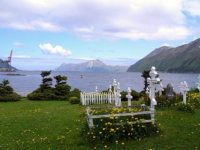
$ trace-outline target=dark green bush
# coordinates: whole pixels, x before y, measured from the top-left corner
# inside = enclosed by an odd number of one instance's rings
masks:
[[[69,93],[69,97],[76,97],[80,99],[80,95],[81,91],[77,88],[74,89],[74,90]]]
[[[121,101],[127,101],[126,94],[127,96],[127,91],[123,91],[119,94],[121,94]]]
[[[56,100],[59,98],[54,94],[53,89],[49,89],[42,92],[41,93],[40,89],[38,89],[33,92],[27,95],[28,99],[33,100]]]
[[[51,71],[42,71],[41,75],[43,79],[42,80],[42,84],[40,84],[40,87],[31,93],[27,96],[30,100],[68,100],[70,96],[69,97],[71,86],[67,85],[67,81],[66,83],[67,77],[65,76],[61,76],[59,75],[54,77],[55,80],[56,78],[56,83],[55,88],[51,87],[53,79],[49,77],[46,77],[50,75]],[[80,93],[79,94],[80,96]]]
[[[76,97],[71,97],[69,100],[70,103],[73,104],[79,104],[80,103],[80,99]]]
[[[139,93],[132,89],[131,88],[131,92],[132,100],[138,101],[141,96],[142,98],[143,94],[141,93]],[[126,94],[127,96],[127,91],[123,91],[119,94],[121,94],[121,101],[127,101]]]
[[[54,92],[57,96],[65,96],[69,94],[70,92],[71,86],[70,86],[66,84],[59,84],[55,85],[56,89],[55,87]]]
[[[142,95],[144,94],[139,93],[132,89],[131,90],[131,94],[133,98],[133,100],[134,100],[138,101],[140,97],[144,96]]]
[[[194,87],[195,88],[191,88],[188,92],[189,93],[199,93],[199,92],[198,88]]]
[[[13,94],[9,94],[2,96],[0,94],[0,102],[15,102],[20,100],[21,98],[22,97],[15,93],[11,93]]]
[[[21,98],[22,97],[17,94],[13,92],[13,88],[10,86],[8,86],[9,82],[8,80],[3,80],[1,84],[0,82],[0,102],[6,102],[10,101],[14,102],[15,101],[19,101]]]
[[[168,99],[168,97],[163,95],[161,96],[156,95],[155,100],[156,98],[157,103],[156,108],[166,108],[174,106],[176,106],[178,103],[183,101],[183,99],[182,95],[178,95],[178,94],[174,96],[173,99]],[[150,99],[148,95],[144,95],[143,98],[144,96],[144,103],[149,106],[150,104]]]

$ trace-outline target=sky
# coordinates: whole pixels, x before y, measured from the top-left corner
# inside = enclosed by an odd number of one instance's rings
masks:
[[[157,48],[164,46],[176,47],[190,42],[200,37],[200,0],[111,0],[0,0],[0,59],[7,60],[12,49],[13,51],[12,61],[11,64],[18,69],[23,70],[52,70],[64,63],[80,63],[92,60],[99,59],[108,65],[115,65],[128,66],[133,64],[144,57]]]

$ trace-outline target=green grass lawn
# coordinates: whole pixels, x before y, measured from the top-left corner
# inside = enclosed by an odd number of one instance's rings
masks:
[[[4,150],[7,149],[11,150],[20,149],[34,149],[38,150],[43,149],[47,150],[49,149],[53,150],[57,149],[66,150],[64,149],[73,150],[78,150],[82,149],[87,150],[95,149],[124,150],[148,150],[152,149],[159,150],[169,149],[192,150],[200,149],[200,109],[196,109],[196,113],[192,114],[176,110],[175,108],[159,110],[156,113],[156,123],[160,125],[161,132],[158,134],[139,141],[128,140],[120,141],[118,145],[113,144],[107,145],[106,149],[103,145],[97,145],[85,142],[80,133],[82,127],[86,120],[85,116],[83,115],[86,111],[87,106],[73,105],[66,101],[31,101],[24,98],[18,102],[10,102],[0,103],[0,149]],[[126,101],[123,105],[127,105]],[[126,143],[123,146],[122,143]]]

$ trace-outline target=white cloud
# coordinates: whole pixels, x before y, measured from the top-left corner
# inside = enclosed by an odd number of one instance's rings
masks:
[[[183,0],[182,5],[183,5],[182,9],[187,12],[188,12],[193,16],[200,16],[200,1],[198,0]]]
[[[97,0],[72,0],[31,0],[27,1],[23,0],[17,0],[19,1],[13,5],[13,1],[0,1],[0,28],[11,28],[23,30],[39,30],[55,32],[66,31],[79,37],[84,39],[91,40],[103,38],[111,40],[125,39],[125,38],[133,40],[143,39],[150,40],[181,40],[186,38],[193,33],[192,27],[187,27],[188,19],[186,15],[182,11],[188,12],[192,15],[200,15],[199,0],[177,0],[173,1],[165,0]]]
[[[31,56],[21,55],[16,55],[11,57],[15,58],[31,58]]]
[[[161,45],[163,46],[171,46],[169,44],[165,43],[163,44]]]
[[[12,45],[17,46],[23,46],[23,44],[19,42],[13,42]]]
[[[45,44],[42,45],[41,43],[39,46],[43,52],[45,54],[60,55],[64,56],[71,55],[71,51],[63,49],[61,46],[57,45],[57,46],[53,48],[51,44],[49,43]]]
[[[95,60],[95,58],[83,57],[72,57],[69,59],[73,59],[86,60]]]

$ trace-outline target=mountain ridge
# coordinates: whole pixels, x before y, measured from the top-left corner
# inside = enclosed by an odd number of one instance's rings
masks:
[[[64,63],[59,66],[59,67],[54,70],[56,71],[78,71],[95,72],[126,72],[129,66],[117,66],[119,65],[115,66],[107,65],[100,60],[98,59],[94,60],[93,60],[82,63],[74,64],[71,63],[67,64]]]
[[[157,49],[156,49],[146,56],[134,64],[129,67],[127,71],[130,72],[140,72],[146,70],[150,70],[151,66],[155,66],[158,71],[174,73],[200,73],[200,46],[200,39],[198,39],[186,44],[182,45],[174,48],[173,47],[161,50],[163,48],[161,47]],[[159,52],[156,54],[156,51]],[[156,55],[153,55],[151,54],[155,54]]]

